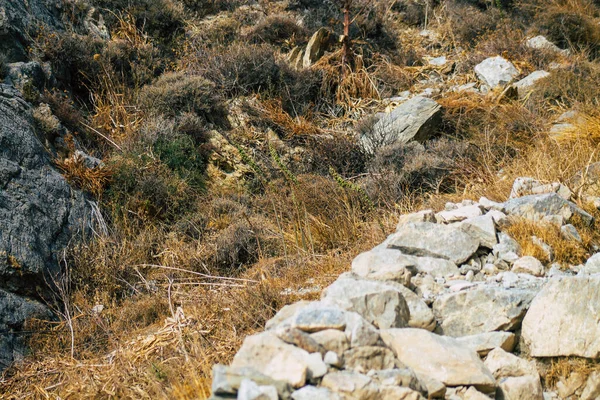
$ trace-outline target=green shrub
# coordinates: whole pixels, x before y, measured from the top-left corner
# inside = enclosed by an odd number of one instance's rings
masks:
[[[217,123],[222,122],[225,114],[222,102],[216,91],[213,83],[200,76],[188,75],[181,72],[169,73],[161,75],[155,83],[143,87],[138,97],[138,102],[142,108],[157,115],[173,117],[188,113],[194,113],[206,121]]]
[[[194,198],[194,192],[188,183],[162,161],[145,153],[128,152],[128,153],[115,155],[108,163],[113,173],[111,182],[105,193],[104,200],[105,206],[111,210],[113,215],[117,217],[130,217],[135,216],[142,221],[146,219],[173,220],[188,210]]]

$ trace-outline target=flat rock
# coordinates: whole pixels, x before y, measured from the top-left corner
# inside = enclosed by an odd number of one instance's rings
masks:
[[[298,302],[282,307],[276,314],[275,316],[266,322],[265,327],[266,330],[274,329],[301,309],[307,307],[312,302],[306,301],[298,301]]]
[[[434,303],[433,308],[434,314],[438,320],[441,331],[446,335],[456,337],[503,330],[508,331],[516,329],[520,324],[530,303],[538,291],[531,289],[507,289],[500,287],[490,287],[484,286],[476,288],[440,296]]]
[[[367,152],[372,153],[379,147],[397,143],[404,144],[414,140],[422,143],[429,139],[434,135],[441,124],[441,106],[435,101],[425,97],[416,96],[396,107],[392,112],[384,114],[380,119],[373,127],[373,137],[361,136],[361,142],[364,148]]]
[[[344,330],[346,326],[346,322],[345,313],[340,309],[336,307],[327,307],[326,305],[318,304],[314,304],[299,310],[292,318],[291,325],[293,327],[309,333],[316,332],[323,330],[330,329]]]
[[[383,282],[359,279],[356,279],[348,274],[344,274],[337,279],[334,283],[324,290],[322,297],[322,302],[334,304],[345,310],[356,312],[362,316],[369,322],[380,328],[401,327],[407,326],[410,318],[410,312],[407,304],[401,292],[396,288]]]
[[[431,210],[422,210],[417,212],[408,214],[404,214],[400,216],[397,226],[397,230],[404,225],[408,223],[425,222],[436,222],[435,217],[435,213]]]
[[[552,279],[535,298],[523,321],[522,334],[522,339],[530,354],[535,357],[577,356],[588,358],[600,358],[600,326],[598,322],[600,318],[600,276],[590,276],[588,277],[571,277],[560,279]]]
[[[429,376],[444,383],[448,386],[475,386],[481,388],[486,392],[493,390],[496,384],[495,380],[490,371],[485,366],[475,351],[450,337],[440,336],[424,330],[411,328],[404,329],[383,329],[380,333],[385,344],[393,350],[400,362],[412,369],[417,373]]]
[[[506,85],[512,82],[519,74],[518,70],[514,66],[513,64],[500,56],[496,56],[487,59],[475,66],[474,70],[478,78],[484,83],[492,89],[497,87]]]
[[[474,335],[460,337],[456,338],[459,342],[475,350],[480,356],[484,357],[494,349],[499,348],[509,352],[514,349],[516,342],[516,337],[514,333],[510,332],[488,332]]]
[[[526,41],[526,46],[533,49],[543,50],[547,50],[559,53],[565,52],[566,51],[561,49],[545,37],[540,35],[534,37],[530,38]]]
[[[556,193],[548,193],[550,194],[532,195],[511,199],[504,203],[504,208],[507,214],[524,218],[537,222],[542,221],[545,217],[556,216],[562,217],[565,222],[570,222],[573,216],[579,216],[584,223],[590,224],[594,221],[592,216],[578,207],[573,203],[564,199]]]
[[[392,236],[387,247],[398,249],[408,255],[431,257],[446,259],[459,264],[469,259],[476,251],[479,246],[479,240],[473,237],[456,226],[452,225],[443,225],[424,222],[420,223],[411,223],[404,226]]]

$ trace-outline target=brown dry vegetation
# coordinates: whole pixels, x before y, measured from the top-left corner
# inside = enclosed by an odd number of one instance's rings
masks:
[[[275,5],[269,18],[249,8],[239,12],[240,1],[179,2],[168,0],[145,0],[146,6],[128,7],[125,1],[101,0],[96,4],[129,14],[111,16],[112,39],[107,45],[77,33],[42,35],[32,52],[49,61],[70,93],[46,92],[41,99],[90,152],[104,159],[107,173],[96,175],[64,156],[56,162],[72,182],[98,198],[104,220],[93,236],[70,248],[62,266],[69,271],[69,282],[50,303],[59,316],[56,321],[29,321],[31,355],[5,372],[0,388],[3,398],[103,398],[192,399],[208,397],[212,364],[229,362],[245,336],[261,329],[280,307],[300,299],[316,299],[321,289],[348,268],[354,255],[377,244],[393,229],[397,215],[425,205],[440,210],[445,202],[485,196],[493,200],[504,201],[516,176],[529,176],[548,182],[566,182],[574,173],[599,159],[600,127],[597,114],[599,65],[594,60],[597,25],[564,26],[552,34],[558,12],[595,22],[597,7],[584,1],[554,2],[550,8],[526,1],[487,9],[476,2],[445,2],[428,11],[428,24],[442,35],[427,49],[413,25],[423,25],[425,13],[416,3],[405,9],[378,7],[367,10],[373,17],[357,19],[357,64],[352,72],[341,75],[340,51],[334,51],[309,70],[296,71],[287,64],[281,50],[308,38],[287,13],[304,6],[311,12],[306,27],[332,18],[319,2],[293,1],[287,11]],[[491,94],[447,93],[437,99],[444,108],[444,127],[437,138],[424,146],[410,145],[385,150],[374,160],[360,150],[353,131],[362,118],[386,107],[381,99],[407,89],[420,90],[418,81],[441,72],[425,65],[421,57],[432,52],[458,56],[451,81],[460,84],[473,80],[471,67],[486,57],[504,53],[526,74],[553,61],[564,62],[537,91],[522,102]],[[580,263],[599,230],[579,227],[585,242],[580,246],[565,242],[555,229],[520,222],[510,229],[528,253],[539,256],[539,250],[527,243],[534,234],[557,249],[556,259],[564,263]],[[543,29],[567,43],[576,54],[565,63],[560,57],[524,49],[521,40]],[[547,136],[551,120],[570,107],[589,114],[586,124],[557,142]],[[545,380],[550,384],[567,371],[563,366],[553,366]],[[526,11],[536,17],[524,22],[518,15]],[[202,17],[219,13],[211,25]],[[155,18],[149,27],[142,23],[148,18]]]

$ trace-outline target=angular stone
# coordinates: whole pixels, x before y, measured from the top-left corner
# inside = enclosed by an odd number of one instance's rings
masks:
[[[487,59],[475,66],[474,70],[478,78],[484,83],[492,89],[497,87],[506,85],[512,82],[519,74],[518,70],[514,66],[513,64],[500,56],[496,56]]]
[[[385,281],[395,281],[404,284],[410,283],[410,278],[416,273],[415,261],[412,257],[404,255],[400,251],[386,248],[377,248],[370,251],[359,254],[352,262],[352,272],[358,276],[364,278]]]
[[[497,397],[505,400],[544,400],[543,391],[539,377],[528,375],[526,376],[505,378],[500,380],[496,394]]]
[[[578,193],[589,196],[596,196],[600,195],[600,162],[596,162],[588,165],[583,169],[575,174],[568,182],[571,187]],[[575,116],[570,118],[571,122],[577,125],[585,123],[586,119],[582,116],[576,114]]]
[[[244,379],[241,383],[238,393],[237,400],[278,400],[279,398],[276,388],[273,386],[260,386],[251,380],[249,379]]]
[[[356,312],[362,316],[371,323],[380,328],[401,327],[407,326],[410,316],[409,308],[404,298],[399,290],[394,287],[383,282],[358,279],[353,278],[351,275],[342,275],[331,285],[323,292],[322,301],[326,303],[334,304],[343,309]]]
[[[448,211],[441,211],[435,215],[437,223],[450,223],[463,221],[469,218],[477,217],[482,215],[482,211],[479,205],[471,205]]]
[[[489,332],[473,335],[460,337],[456,338],[459,342],[475,350],[481,357],[485,357],[489,352],[496,348],[501,348],[506,351],[510,352],[514,349],[516,342],[516,337],[514,333],[510,332]]]
[[[498,380],[509,377],[534,376],[539,378],[539,374],[534,362],[531,362],[518,357],[500,348],[496,348],[488,354],[484,363],[493,375]]]
[[[333,392],[325,387],[306,386],[294,392],[293,392],[291,396],[292,400],[343,400],[338,394]]]
[[[432,311],[422,299],[412,291],[403,285],[397,284],[393,286],[398,289],[402,294],[409,308],[410,316],[408,323],[409,327],[425,329],[425,330],[432,331],[436,328],[436,322]]]
[[[576,226],[570,225],[572,224],[568,224],[561,227],[561,235],[564,239],[581,243],[582,239],[579,233],[575,227]]]
[[[213,374],[212,389],[213,395],[226,395],[224,396],[235,395],[238,391],[244,379],[249,379],[258,384],[258,385],[271,386],[275,387],[278,394],[283,398],[288,398],[292,390],[291,386],[287,383],[282,381],[278,381],[259,372],[255,368],[247,367],[236,368],[217,364],[213,366]]]
[[[557,381],[556,386],[559,396],[564,399],[570,398],[571,396],[576,395],[579,390],[586,382],[585,376],[579,372],[572,372],[566,377],[560,377],[558,383]]]
[[[462,397],[463,399],[464,400],[489,400],[490,398],[491,397],[485,395],[477,390],[473,387],[469,387],[464,393]]]
[[[371,324],[358,314],[354,312],[346,312],[346,326],[345,333],[350,341],[350,347],[352,348],[364,346],[378,345],[380,338],[379,331]]]
[[[314,333],[310,335],[313,340],[326,350],[334,352],[340,356],[342,356],[344,352],[350,348],[350,344],[348,339],[345,333],[341,331],[332,329],[327,329]]]
[[[308,68],[320,59],[328,48],[331,33],[328,29],[324,28],[320,28],[317,32],[315,32],[309,41],[306,50],[304,54],[303,63],[304,68]]]
[[[552,279],[535,298],[523,321],[522,334],[522,339],[530,354],[535,357],[577,356],[588,358],[600,358],[600,352],[600,299],[600,276],[591,276],[587,277],[571,277],[560,279]]]
[[[310,353],[319,352],[317,353],[325,354],[325,348],[318,343],[315,339],[308,334],[298,329],[292,328],[288,328],[284,327],[284,328],[276,330],[275,332],[279,338],[285,342],[296,346]],[[334,331],[338,332],[345,337],[342,331]]]
[[[544,50],[548,50],[560,53],[566,51],[561,49],[553,43],[549,41],[546,37],[540,35],[528,39],[526,42],[526,46],[533,49]]]
[[[347,350],[344,354],[344,366],[346,370],[352,370],[356,372],[365,374],[371,370],[386,370],[396,368],[396,359],[393,352],[385,347],[373,346],[363,346]]]
[[[441,331],[446,335],[455,337],[471,335],[502,330],[510,331],[518,328],[531,302],[537,291],[533,289],[507,289],[499,287],[488,287],[484,286],[475,289],[452,293],[438,297],[433,306],[433,311],[438,321]]]
[[[398,106],[390,113],[385,113],[373,127],[373,132],[369,137],[365,136],[360,137],[364,149],[371,154],[380,147],[397,143],[404,144],[414,140],[422,143],[429,139],[435,134],[441,123],[441,106],[435,101],[425,97],[416,96]]]
[[[494,378],[490,372],[484,365],[475,351],[460,343],[454,338],[437,335],[420,329],[407,328],[405,329],[383,329],[380,333],[385,344],[393,350],[400,362],[412,369],[417,373],[429,376],[440,381],[449,386],[476,386],[487,392],[494,389],[496,383]]]
[[[478,239],[480,246],[492,249],[498,242],[495,224],[493,217],[487,214],[486,215],[469,218],[465,220],[460,224],[460,228],[472,236]]]
[[[585,223],[590,225],[593,221],[593,217],[583,210],[578,207],[573,203],[564,199],[556,193],[548,193],[550,194],[532,195],[526,196],[509,200],[504,203],[504,208],[509,215],[518,216],[534,221],[542,221],[544,217],[553,216],[561,216],[565,222],[570,222],[573,216],[578,216]]]
[[[376,400],[378,395],[378,387],[368,376],[352,371],[341,371],[329,373],[322,379],[321,386],[327,388],[334,392],[346,397],[343,398],[353,399]]]
[[[518,97],[519,99],[523,99],[532,92],[536,85],[539,81],[550,76],[550,73],[542,70],[538,70],[530,74],[526,77],[515,83],[513,86],[517,91]]]
[[[442,225],[424,222],[422,223],[411,223],[404,226],[397,232],[392,237],[387,247],[398,249],[405,253],[410,255],[441,258],[449,260],[457,264],[459,264],[469,259],[476,251],[479,246],[479,241],[456,226],[452,225]]]
[[[544,267],[540,261],[536,258],[531,256],[524,256],[515,261],[512,268],[512,272],[517,273],[523,273],[538,277],[544,276]]]
[[[279,380],[288,383],[295,388],[302,387],[305,383],[308,375],[309,359],[308,361],[309,353],[292,345],[287,344],[281,340],[272,332],[268,331],[246,337],[240,349],[235,356],[231,365],[233,368],[250,367],[267,376],[275,380]]]

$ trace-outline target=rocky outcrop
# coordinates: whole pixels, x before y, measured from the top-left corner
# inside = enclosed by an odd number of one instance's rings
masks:
[[[395,232],[373,249],[357,256],[352,264],[352,272],[343,274],[326,289],[319,302],[299,302],[283,308],[267,325],[268,331],[247,338],[230,368],[216,365],[214,399],[218,399],[224,376],[235,376],[239,399],[246,395],[241,391],[251,387],[254,393],[278,393],[281,399],[484,399],[488,398],[541,400],[552,395],[544,392],[536,363],[522,358],[518,354],[540,357],[576,356],[596,359],[600,357],[598,322],[600,318],[600,282],[598,256],[591,257],[585,266],[573,266],[573,271],[561,271],[554,265],[544,265],[539,259],[523,255],[520,245],[505,232],[515,218],[529,218],[544,224],[550,221],[563,227],[573,215],[585,216],[584,211],[558,194],[571,195],[552,184],[544,188],[551,192],[517,197],[538,185],[526,185],[525,190],[514,190],[513,197],[502,204],[485,199],[446,204],[445,210],[437,213],[428,210],[402,216]],[[557,392],[591,399],[600,392],[600,379],[595,375],[557,384]],[[238,385],[240,368],[247,368],[249,380],[258,377],[254,385]],[[294,387],[296,391],[283,395],[281,387]]]
[[[59,0],[0,0],[0,53],[5,54],[10,61],[25,61],[27,52],[28,37],[30,30],[42,25],[54,30],[61,29],[64,27],[61,18],[61,11],[63,6],[63,2]]]
[[[5,366],[22,353],[24,349],[18,333],[27,317],[49,317],[49,311],[38,301],[47,293],[48,282],[60,272],[59,261],[61,252],[76,233],[85,230],[89,220],[88,205],[83,194],[71,188],[64,178],[54,169],[42,144],[36,135],[31,116],[31,110],[15,89],[6,85],[0,85],[0,310],[0,332],[8,332],[0,335],[0,366]]]
[[[398,143],[403,144],[413,141],[424,142],[433,137],[441,125],[442,107],[435,101],[425,97],[416,96],[400,105],[390,112],[382,115],[372,128],[372,132],[367,135],[363,135],[360,139],[362,146],[367,152],[372,153],[382,146],[394,144]]]

